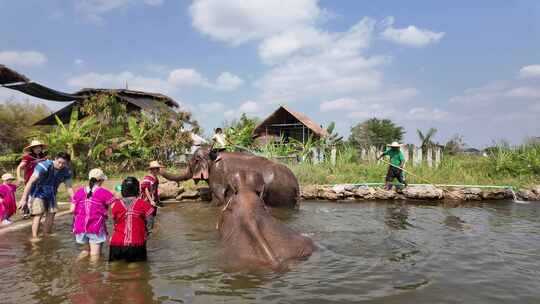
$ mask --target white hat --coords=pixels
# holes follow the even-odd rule
[[[24,151],[28,151],[29,150],[33,147],[40,146],[44,147],[44,148],[48,146],[42,142],[38,140],[32,140],[30,144],[24,148]]]
[[[15,180],[15,178],[12,174],[8,173],[6,173],[2,175],[1,178],[4,181]]]
[[[93,168],[95,169],[90,170],[89,175],[89,179],[91,179],[93,178],[97,180],[105,180],[109,179],[107,177],[102,170],[98,168]]]
[[[151,161],[148,167],[148,169],[159,168],[163,168],[163,166],[157,161]]]
[[[401,146],[402,145],[397,142],[395,141],[390,144],[386,146],[400,148]]]

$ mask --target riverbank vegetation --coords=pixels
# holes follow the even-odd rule
[[[0,158],[0,171],[12,171],[21,156],[20,151],[27,141],[36,137],[48,143],[50,155],[64,149],[72,154],[74,171],[83,173],[94,167],[101,167],[112,177],[111,184],[119,183],[120,178],[128,175],[143,176],[145,165],[151,160],[159,160],[173,170],[180,170],[179,156],[186,153],[192,146],[191,133],[200,134],[199,128],[189,112],[177,112],[165,111],[128,113],[127,108],[115,100],[115,95],[101,95],[88,99],[84,106],[72,112],[71,121],[64,123],[57,119],[57,126],[32,128],[30,119],[36,120],[47,113],[47,108],[12,102],[3,105],[2,113],[16,113],[19,122],[10,120],[13,130],[9,129],[9,136],[0,137],[4,150]],[[252,132],[260,120],[243,114],[239,119],[224,124],[223,128],[230,143],[229,150],[249,152],[286,163],[294,172],[302,184],[371,183],[384,181],[387,165],[382,162],[370,162],[360,159],[358,149],[369,145],[382,145],[394,140],[402,140],[405,130],[388,119],[369,119],[352,127],[350,138],[344,139],[335,132],[335,124],[331,123],[325,128],[328,136],[318,140],[310,138],[303,142],[292,139],[285,143],[283,139],[275,139],[261,143],[251,137]],[[502,142],[484,150],[483,154],[464,154],[466,145],[461,135],[455,135],[444,145],[444,154],[439,167],[433,168],[423,165],[412,167],[408,164],[405,169],[412,171],[407,177],[409,183],[459,184],[486,185],[507,185],[523,188],[540,182],[540,142],[531,140],[515,147]],[[431,129],[426,132],[417,131],[422,148],[435,144],[432,139],[437,129]],[[313,150],[319,151],[321,157],[314,161]],[[84,180],[85,174],[78,174],[78,178]],[[192,182],[186,184],[187,189],[193,187]],[[335,149],[335,162],[331,154]]]

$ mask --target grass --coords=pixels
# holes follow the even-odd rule
[[[531,186],[540,182],[540,175],[530,170],[519,173],[503,171],[497,168],[497,163],[492,158],[477,156],[451,156],[443,159],[439,168],[431,168],[426,165],[416,167],[406,166],[405,169],[422,178],[406,174],[408,183],[419,183],[452,184],[491,185],[509,185],[517,188]],[[354,183],[375,182],[384,182],[385,177],[388,166],[382,162],[378,164],[358,163],[337,163],[335,167],[326,163],[316,165],[303,163],[289,166],[297,177],[301,185],[318,184]]]
[[[540,184],[540,144],[530,144],[512,148],[505,146],[498,146],[493,149],[489,157],[465,155],[457,156],[444,156],[438,168],[431,168],[425,165],[416,167],[406,166],[406,170],[420,177],[410,175],[406,176],[408,183],[420,183],[449,184],[478,185],[492,185],[511,186],[518,189]],[[378,164],[358,162],[354,151],[349,149],[340,152],[335,166],[325,163],[315,165],[308,163],[292,164],[288,165],[297,177],[301,185],[321,184],[357,183],[384,182],[387,169],[387,165],[382,162]],[[141,180],[147,171],[136,171],[119,174],[111,174],[109,179],[104,186],[112,190],[127,176],[134,176]],[[74,190],[86,184],[86,179],[76,179],[74,183]],[[64,201],[68,199],[67,195],[62,186],[59,190],[59,199]],[[192,180],[181,183],[187,189],[194,189],[195,185]],[[178,172],[179,168],[169,168],[173,172]]]

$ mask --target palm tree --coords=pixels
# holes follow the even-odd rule
[[[423,154],[425,154],[427,150],[427,148],[432,146],[436,144],[432,141],[432,140],[436,133],[437,133],[437,129],[435,128],[430,128],[425,134],[421,132],[418,128],[417,131],[418,135],[421,142],[421,147],[423,151]]]

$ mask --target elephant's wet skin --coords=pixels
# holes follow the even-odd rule
[[[226,186],[228,182],[227,176],[236,172],[247,171],[255,171],[263,177],[264,193],[263,201],[269,206],[276,207],[284,207],[295,208],[297,204],[299,189],[298,181],[290,169],[283,165],[275,163],[265,158],[241,152],[220,152],[214,160],[210,159],[210,153],[208,149],[200,148],[194,154],[188,163],[187,169],[178,175],[168,173],[164,171],[161,172],[162,176],[170,180],[177,181],[182,181],[192,179],[196,182],[203,180],[207,181],[212,192],[214,200],[218,205],[226,204],[225,195]]]
[[[223,248],[221,256],[225,268],[232,270],[250,270],[271,269],[277,271],[284,271],[291,262],[309,257],[316,248],[312,240],[292,230],[270,215],[260,197],[264,193],[260,193],[242,183],[228,188],[227,195],[227,203],[223,208],[217,226]]]

